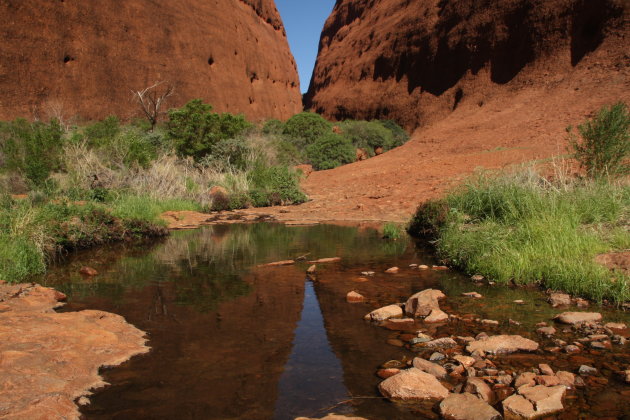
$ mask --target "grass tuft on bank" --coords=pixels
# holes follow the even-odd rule
[[[480,274],[499,283],[535,284],[601,301],[606,298],[619,303],[630,300],[630,278],[620,271],[612,271],[594,262],[597,254],[630,248],[630,236],[627,229],[630,224],[630,187],[624,181],[604,182],[588,179],[570,178],[561,174],[550,177],[543,176],[531,167],[517,172],[494,174],[480,173],[442,199],[426,202],[419,207],[409,226],[410,234],[426,236],[433,240],[440,256],[470,274]]]

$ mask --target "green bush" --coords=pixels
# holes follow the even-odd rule
[[[249,178],[250,182],[253,187],[250,193],[253,205],[296,204],[304,202],[308,199],[301,190],[299,184],[300,176],[296,171],[286,166],[273,166],[269,167],[259,164],[249,174]]]
[[[578,126],[578,131],[582,140],[578,140],[572,132],[572,127],[568,127],[570,147],[581,166],[586,169],[589,178],[600,178],[607,177],[616,178],[630,173],[630,165],[628,161],[630,154],[630,115],[627,107],[624,103],[620,102],[610,107],[603,107],[594,119],[586,122]]]
[[[346,138],[357,148],[363,149],[370,157],[374,156],[376,148],[381,147],[385,150],[392,148],[394,143],[394,137],[391,131],[386,128],[380,123],[376,121],[356,121],[350,120],[339,123],[342,130],[342,136]]]
[[[181,108],[169,110],[169,120],[167,124],[168,135],[172,139],[179,154],[183,156],[191,156],[198,161],[205,156],[213,153],[213,148],[219,141],[233,138],[251,126],[242,115],[222,114],[213,113],[211,105],[205,104],[199,99],[191,101]]]
[[[284,127],[284,123],[279,120],[275,119],[268,119],[264,124],[262,128],[262,133],[265,134],[277,135],[282,134]]]
[[[318,114],[309,112],[303,112],[293,116],[286,122],[282,133],[288,138],[286,139],[300,149],[312,144],[320,137],[327,134],[332,133],[332,124],[328,121]]]
[[[200,162],[203,166],[216,168],[221,170],[230,168],[240,170],[245,170],[249,163],[250,157],[253,153],[252,149],[245,139],[241,137],[236,138],[222,139],[217,141],[212,148],[212,153],[205,156]]]
[[[344,164],[353,162],[356,158],[356,152],[355,148],[350,141],[337,134],[329,133],[319,138],[312,144],[307,147],[306,152],[309,161],[315,169],[320,170],[331,169],[340,166]]]
[[[52,120],[47,124],[39,122],[30,123],[23,119],[16,119],[15,121],[3,124],[0,128],[0,149],[6,161],[6,168],[23,174],[34,187],[44,187],[52,171],[61,169],[64,138],[64,132],[58,120]]]
[[[90,146],[98,146],[106,142],[108,142],[119,134],[121,130],[119,119],[115,116],[109,116],[103,120],[94,123],[84,128],[83,133]]]
[[[377,120],[377,122],[390,131],[393,137],[393,141],[390,148],[401,146],[409,140],[409,134],[399,125],[393,120]]]

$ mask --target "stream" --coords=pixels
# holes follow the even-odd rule
[[[553,325],[552,316],[569,309],[552,308],[546,301],[546,295],[536,289],[473,284],[468,277],[453,270],[418,270],[409,264],[438,265],[427,245],[406,237],[397,241],[383,240],[373,225],[352,225],[287,226],[274,223],[213,225],[194,230],[173,232],[168,238],[137,244],[119,244],[73,253],[50,269],[38,282],[58,289],[68,296],[68,304],[62,311],[97,309],[119,314],[146,333],[151,352],[102,373],[109,386],[96,391],[82,411],[85,419],[293,419],[300,416],[322,417],[329,413],[352,414],[374,420],[437,418],[437,413],[394,403],[379,397],[377,369],[388,360],[412,359],[417,354],[401,344],[408,332],[391,330],[363,321],[363,316],[374,309],[405,300],[414,293],[427,288],[440,288],[448,297],[441,305],[444,312],[500,321],[498,328],[457,321],[426,328],[433,336],[473,336],[482,331],[492,334],[519,334],[537,341],[543,349],[554,346],[553,340],[536,334],[536,324],[543,321]],[[590,384],[567,395],[564,412],[557,418],[630,418],[630,388],[614,375],[615,370],[630,368],[628,344],[607,350],[586,350],[578,354],[543,351],[499,357],[494,361],[502,368],[522,371],[542,363],[573,372],[584,363],[598,368],[606,382]],[[604,309],[592,304],[591,310],[603,313],[605,322],[630,322],[628,313]],[[306,277],[310,259],[341,256],[341,262],[318,264],[317,277]],[[306,259],[288,266],[266,267],[262,264],[301,257]],[[366,302],[347,303],[346,294],[353,290],[366,297]],[[91,266],[100,273],[93,278],[79,275],[80,267]],[[484,298],[476,299],[462,296],[463,292],[478,291]],[[556,337],[571,342],[571,333],[560,331]],[[384,273],[391,266],[401,267],[397,274]],[[373,276],[362,276],[363,271],[375,271]]]

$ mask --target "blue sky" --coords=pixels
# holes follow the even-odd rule
[[[324,24],[335,4],[335,0],[275,0],[276,5],[281,15],[287,34],[289,44],[297,64],[301,89],[304,93],[308,88],[316,59],[320,35]]]

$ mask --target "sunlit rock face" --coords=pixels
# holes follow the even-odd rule
[[[273,0],[188,0],[175,2],[167,0],[138,1],[11,0],[2,0],[0,4],[0,120],[21,117],[45,119],[52,117],[80,120],[91,120],[114,114],[126,118],[140,116],[140,110],[132,98],[132,90],[140,90],[161,81],[174,87],[176,93],[168,99],[167,107],[180,106],[194,98],[200,98],[214,106],[216,111],[242,113],[251,119],[286,118],[301,110],[301,96],[295,62],[289,49],[283,25]]]
[[[613,70],[625,65],[624,52],[627,48],[628,18],[628,3],[618,0],[588,1],[566,0],[539,1],[529,0],[417,0],[339,0],[325,25],[320,41],[318,59],[305,101],[306,106],[331,118],[394,119],[409,129],[444,117],[459,106],[480,107],[488,97],[508,94],[517,90],[557,83],[580,67],[603,66]],[[595,51],[597,56],[586,61]]]

